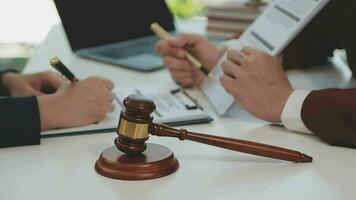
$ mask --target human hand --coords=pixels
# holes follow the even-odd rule
[[[209,43],[207,39],[201,36],[192,34],[179,34],[178,36],[168,41],[161,40],[156,44],[155,48],[158,53],[160,53],[166,66],[175,82],[185,87],[190,87],[199,85],[201,83],[205,76],[200,70],[193,66],[189,60],[187,60],[185,51],[188,51],[200,61],[201,61],[204,66],[207,70],[211,70],[215,66],[221,55],[221,51],[225,50],[223,49],[220,50],[211,44]]]
[[[43,72],[31,74],[20,74],[9,72],[2,76],[2,81],[3,87],[7,93],[11,96],[38,96],[55,92],[58,88],[58,87],[64,83],[64,81],[59,74],[49,71],[45,71],[47,72]]]
[[[223,61],[222,68],[225,74],[219,79],[225,90],[234,96],[237,102],[249,112],[255,116],[264,120],[274,122],[281,122],[281,114],[285,104],[293,89],[278,59],[266,53],[252,48],[246,47],[241,50],[241,52],[234,50],[228,50],[227,60]]]
[[[98,122],[105,118],[107,113],[114,111],[114,106],[112,103],[114,96],[111,91],[114,87],[113,83],[109,80],[97,77],[93,77],[61,87],[56,93],[38,97],[39,106],[41,122],[41,130],[45,130],[57,128],[66,128],[80,126]]]

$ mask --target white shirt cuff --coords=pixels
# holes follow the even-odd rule
[[[292,92],[292,93],[289,97],[285,105],[282,113],[281,120],[284,126],[289,130],[299,132],[312,134],[312,130],[311,132],[305,125],[303,121],[301,116],[301,112],[303,104],[304,101],[311,91],[303,90],[296,90]]]

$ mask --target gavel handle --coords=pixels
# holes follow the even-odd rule
[[[244,140],[223,137],[204,134],[198,133],[190,132],[184,129],[178,130],[164,125],[152,123],[149,127],[151,135],[163,136],[180,138],[178,139],[183,140],[189,140],[209,145],[231,150],[251,154],[266,157],[283,160],[295,162],[297,163],[312,162],[312,157],[293,150],[288,149],[265,144]]]

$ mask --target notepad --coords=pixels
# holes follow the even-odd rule
[[[176,85],[174,84],[161,84],[159,85],[144,85],[135,87],[119,88],[114,90],[115,98],[114,104],[115,106],[115,111],[108,114],[104,120],[98,123],[80,127],[72,128],[50,130],[42,132],[40,136],[44,137],[59,136],[66,135],[85,134],[107,132],[116,131],[121,110],[123,109],[122,101],[130,94],[140,94],[151,98],[155,102],[156,108],[155,112],[152,114],[154,118],[154,122],[162,123],[168,125],[173,126],[211,122],[213,120],[208,113],[204,111],[197,101],[192,98],[188,93]]]

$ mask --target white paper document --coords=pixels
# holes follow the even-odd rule
[[[279,55],[284,49],[295,37],[330,0],[273,0],[264,11],[247,30],[243,33],[239,39],[232,39],[223,43],[230,48],[241,50],[243,47],[248,46],[253,47],[275,56]],[[221,85],[218,80],[205,79],[201,86],[203,92],[216,111],[220,116],[224,115],[229,108],[234,104],[234,98],[228,93],[224,89]],[[221,67],[221,63],[226,59],[226,55],[224,55],[212,72],[216,77],[220,77],[223,73]]]
[[[75,128],[71,128],[51,130],[42,132],[41,135],[45,137],[53,135],[64,135],[73,133],[86,133],[96,131],[96,132],[103,131],[115,130],[118,124],[120,113],[123,107],[122,103],[124,99],[131,94],[141,94],[151,98],[154,102],[156,106],[156,110],[153,114],[154,120],[156,122],[167,124],[172,126],[179,125],[210,122],[212,119],[199,105],[195,100],[190,97],[188,93],[173,84],[171,85],[164,84],[160,85],[147,85],[135,87],[124,88],[120,88],[114,91],[116,98],[114,102],[115,106],[115,111],[108,114],[104,120],[98,123]]]

